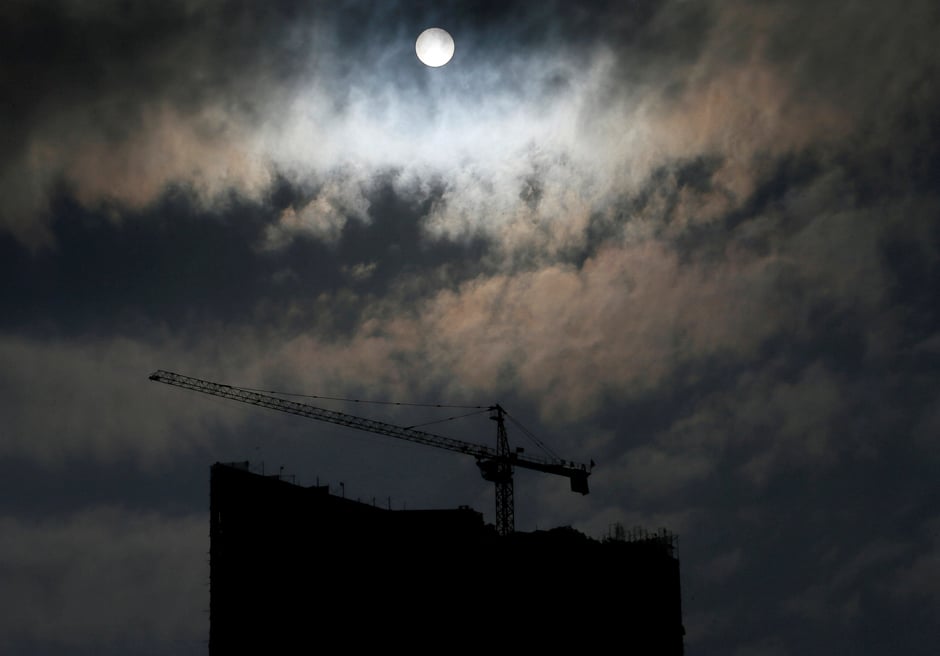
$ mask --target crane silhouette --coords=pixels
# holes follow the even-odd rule
[[[256,391],[191,377],[159,369],[149,376],[150,380],[244,403],[369,432],[388,436],[469,455],[474,457],[484,479],[494,483],[496,496],[496,528],[499,535],[510,535],[514,530],[514,500],[513,469],[518,467],[569,478],[571,490],[583,494],[589,494],[588,478],[594,465],[593,461],[588,465],[563,460],[556,457],[544,458],[526,455],[522,449],[511,450],[505,425],[506,411],[498,404],[488,407],[490,417],[497,425],[496,448],[431,433],[284,399]]]

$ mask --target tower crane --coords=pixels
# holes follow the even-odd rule
[[[498,535],[510,535],[514,530],[514,507],[513,470],[517,467],[553,474],[569,478],[571,490],[585,495],[589,493],[588,477],[594,464],[586,465],[554,458],[550,459],[525,455],[522,449],[510,450],[505,423],[506,411],[498,404],[489,407],[490,417],[497,425],[496,447],[459,440],[427,432],[284,399],[259,392],[195,378],[159,369],[149,376],[149,380],[291,414],[466,454],[474,457],[484,479],[495,484],[496,500],[496,527]]]

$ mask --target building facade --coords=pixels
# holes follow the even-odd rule
[[[631,540],[594,540],[568,527],[501,537],[473,509],[435,510],[389,510],[331,495],[327,487],[306,487],[249,471],[248,463],[216,464],[211,468],[210,531],[210,655],[287,651],[306,654],[328,648],[406,649],[423,653],[457,650],[599,649],[612,634],[622,640],[625,653],[683,654],[679,564],[672,539],[663,535]]]

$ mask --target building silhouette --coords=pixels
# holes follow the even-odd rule
[[[499,537],[492,526],[484,525],[482,514],[466,507],[450,510],[393,510],[332,495],[327,487],[303,487],[274,476],[252,473],[247,462],[212,465],[210,511],[210,655],[250,653],[314,653],[327,649],[407,649],[412,652],[565,650],[603,647],[611,637],[624,653],[677,655],[683,652],[679,567],[674,538],[666,533],[594,540],[568,527]]]

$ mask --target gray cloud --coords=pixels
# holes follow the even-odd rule
[[[5,585],[0,623],[0,644],[7,650],[23,653],[49,644],[70,650],[80,650],[93,643],[109,654],[127,650],[155,653],[154,648],[171,650],[175,653],[201,653],[208,625],[202,611],[207,605],[206,516],[166,517],[151,513],[139,514],[112,507],[97,507],[50,521],[29,521],[8,517],[0,518],[0,559]]]
[[[545,27],[559,24],[549,13],[521,23],[511,10],[492,12],[493,25],[467,27],[468,54],[446,81],[412,66],[412,54],[386,36],[351,36],[348,56],[339,58],[336,42],[350,31],[350,17],[312,6],[293,23],[280,22],[286,7],[235,11],[223,30],[215,21],[231,9],[226,4],[168,5],[155,16],[75,9],[56,17],[61,31],[75,41],[74,78],[96,82],[90,89],[77,82],[60,90],[58,103],[38,93],[27,99],[33,118],[10,169],[6,225],[33,246],[49,231],[41,212],[50,186],[64,180],[84,205],[134,209],[153,203],[170,186],[186,185],[205,203],[222,202],[232,191],[255,199],[272,185],[276,172],[300,183],[321,186],[321,203],[331,204],[331,184],[318,182],[345,170],[365,180],[390,168],[405,167],[404,180],[443,180],[449,192],[428,219],[429,231],[451,237],[478,231],[496,231],[512,245],[528,238],[532,221],[544,225],[554,240],[578,239],[577,215],[607,211],[626,185],[639,185],[649,170],[674,157],[726,146],[733,137],[742,163],[759,148],[788,148],[830,129],[839,113],[823,99],[812,105],[793,101],[790,82],[763,59],[759,35],[739,32],[742,59],[727,67],[723,25],[699,18],[704,11],[697,3],[644,4],[613,14],[619,21],[588,13],[566,33]],[[521,203],[518,191],[534,170],[545,192],[534,214]],[[118,38],[133,44],[128,63],[115,65],[112,52],[92,46]],[[502,36],[510,49],[523,25],[534,43],[500,55],[492,47]],[[36,83],[53,85],[70,69],[55,59]],[[33,25],[44,17],[12,9],[13,18]],[[698,77],[679,67],[699,54]],[[386,9],[400,27],[408,25],[410,15]],[[703,52],[675,50],[676,43],[698,43]],[[630,78],[634,71],[656,72],[654,79]],[[639,25],[650,27],[645,40],[635,35]],[[147,39],[133,38],[154,22]],[[286,222],[303,232],[310,223]],[[584,39],[593,30],[603,38]],[[670,84],[681,88],[664,95]]]
[[[518,517],[527,527],[571,524],[599,536],[615,521],[681,532],[688,646],[700,653],[799,653],[838,648],[884,654],[900,632],[908,653],[924,653],[929,623],[917,606],[936,597],[935,479],[940,319],[934,297],[940,281],[938,176],[937,11],[925,0],[898,9],[845,3],[701,2],[467,3],[279,3],[174,2],[150,8],[87,3],[7,4],[0,12],[3,105],[0,193],[0,372],[5,422],[0,457],[41,474],[84,466],[106,478],[108,467],[127,467],[151,483],[175,464],[268,446],[265,458],[363,475],[362,487],[420,498],[419,484],[385,471],[389,462],[416,471],[427,496],[492,505],[483,483],[453,483],[443,463],[423,464],[388,445],[350,448],[327,437],[310,447],[302,429],[155,387],[145,376],[158,366],[242,385],[365,397],[506,403],[563,453],[599,461],[590,497],[574,497],[552,480],[524,480]],[[83,524],[113,537],[134,563],[151,558],[130,536],[162,523],[160,514],[104,510],[44,509],[78,533]],[[415,65],[411,38],[430,22],[450,28],[458,43],[454,62],[436,72]],[[73,645],[125,639],[75,611],[59,623]],[[9,532],[25,539],[59,534],[10,510]],[[162,636],[191,636],[196,623],[165,617],[147,630]],[[89,560],[108,549],[77,538]],[[877,631],[876,617],[905,631]],[[50,551],[39,571],[61,566]]]

